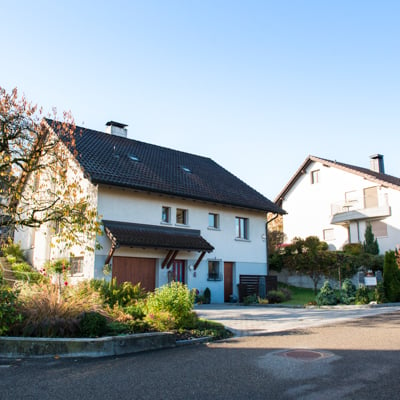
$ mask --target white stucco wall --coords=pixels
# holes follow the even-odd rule
[[[348,228],[340,225],[331,224],[332,214],[332,204],[345,202],[345,192],[356,191],[360,194],[366,188],[378,186],[378,197],[381,205],[387,200],[391,208],[391,216],[379,219],[388,225],[388,235],[384,237],[377,237],[381,253],[394,248],[400,241],[400,192],[391,188],[369,181],[362,177],[337,168],[325,166],[318,162],[313,162],[308,166],[306,171],[297,181],[286,195],[281,207],[289,213],[283,216],[284,231],[289,242],[295,237],[317,236],[324,241],[323,230],[328,229],[334,229],[334,240],[326,240],[332,249],[341,249],[348,241]],[[364,241],[366,222],[362,220],[358,222],[354,221],[350,225],[351,242]],[[311,184],[310,172],[319,169],[319,183]]]
[[[220,260],[221,276],[224,271],[223,262],[234,262],[233,273],[233,292],[237,294],[236,285],[239,281],[239,274],[257,274],[262,275],[267,273],[266,258],[265,225],[265,214],[261,212],[256,212],[190,200],[186,200],[165,196],[137,192],[107,187],[99,187],[98,198],[98,212],[104,220],[108,220],[155,225],[177,227],[200,230],[201,236],[205,239],[216,249],[212,252],[206,254],[195,272],[191,269],[201,253],[197,252],[179,252],[177,259],[186,261],[186,280],[189,287],[203,291],[206,287],[210,288],[212,295],[212,302],[219,303],[224,302],[224,281],[208,281],[208,260]],[[168,273],[166,269],[161,269],[161,263],[167,254],[167,250],[139,249],[131,249],[126,247],[117,249],[113,256],[149,257],[158,259],[156,279],[156,287],[168,283]],[[111,246],[110,240],[103,235],[99,240],[103,248],[96,252],[96,270],[95,277],[102,277],[102,266]],[[235,240],[235,216],[249,218],[249,240]],[[188,224],[183,226],[174,222],[177,208],[188,209]],[[212,229],[208,227],[208,213],[214,213],[219,215],[219,229]],[[161,213],[163,205],[171,208],[171,224],[161,223]]]

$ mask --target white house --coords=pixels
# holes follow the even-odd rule
[[[289,242],[295,237],[317,236],[328,243],[330,248],[340,250],[346,243],[363,243],[366,225],[371,222],[373,234],[378,241],[381,255],[388,250],[394,250],[400,243],[400,179],[386,174],[384,168],[383,155],[377,154],[370,157],[370,169],[355,166],[312,156],[307,157],[301,166],[276,198],[275,203],[286,210],[287,214],[283,216],[283,230]]]
[[[110,121],[107,125],[107,132],[101,132],[79,127],[75,129],[76,150],[74,154],[80,167],[81,184],[90,194],[104,225],[104,235],[98,238],[102,248],[93,252],[86,251],[85,247],[73,249],[71,280],[116,277],[117,281],[141,282],[142,286],[150,291],[173,280],[181,281],[202,292],[207,286],[211,291],[211,302],[218,303],[228,301],[231,294],[236,294],[240,275],[267,275],[266,212],[282,214],[282,209],[210,159],[203,157],[133,140],[127,138],[126,125]],[[27,252],[30,260],[35,267],[40,268],[46,260],[61,257],[56,247],[50,246],[54,238],[47,226],[37,229],[24,229],[16,231],[15,238]],[[111,266],[111,275],[104,274]],[[49,129],[52,121],[48,119]]]

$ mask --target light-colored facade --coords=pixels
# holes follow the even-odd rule
[[[371,223],[373,232],[378,241],[381,255],[388,250],[393,250],[400,242],[400,179],[384,174],[383,155],[371,156],[371,170],[310,156],[305,161],[276,199],[276,203],[288,212],[283,217],[283,228],[289,242],[296,237],[318,236],[322,240],[327,242],[331,250],[341,250],[346,243],[363,243],[367,224]]]
[[[60,248],[56,241],[57,237],[49,225],[36,229],[19,229],[15,234],[15,241],[20,242],[30,261],[37,268],[41,268],[46,261],[70,256],[79,264],[70,279],[72,283],[83,279],[116,277],[118,281],[144,282],[143,286],[150,290],[163,285],[172,280],[179,280],[201,293],[208,287],[211,291],[211,302],[218,303],[229,301],[230,295],[238,295],[239,275],[267,275],[266,212],[282,211],[271,202],[274,208],[262,210],[250,207],[224,204],[171,194],[141,190],[110,183],[99,183],[85,176],[82,169],[81,184],[90,195],[104,224],[104,234],[97,239],[101,247],[92,252],[85,249],[86,245],[93,247],[94,243],[83,243],[81,247],[76,247],[67,251]],[[175,233],[179,239],[181,234],[189,233],[194,235],[199,245],[189,249],[182,243],[176,247],[164,245],[164,238],[152,237],[153,242],[140,245],[137,239],[123,238],[121,229],[129,228],[135,233],[138,228],[162,234]],[[108,229],[106,221],[122,225],[116,230]],[[201,170],[197,178],[195,170],[190,178],[197,182],[201,177]]]

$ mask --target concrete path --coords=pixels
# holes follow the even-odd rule
[[[301,329],[339,323],[359,318],[395,312],[400,310],[400,303],[388,305],[348,306],[301,308],[290,308],[275,306],[244,306],[225,304],[197,305],[194,309],[200,317],[222,323],[227,328],[233,332],[237,336],[263,335],[270,333],[297,329]]]

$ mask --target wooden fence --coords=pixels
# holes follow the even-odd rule
[[[267,294],[271,290],[277,290],[277,276],[261,275],[240,275],[238,287],[239,291],[239,301],[243,303],[243,298],[252,295],[260,296],[260,287],[262,287],[263,283],[260,279],[265,279],[265,290]]]

